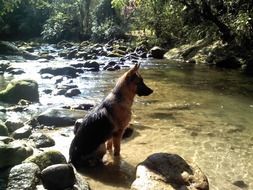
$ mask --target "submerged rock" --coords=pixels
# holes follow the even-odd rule
[[[39,179],[40,170],[38,166],[36,164],[32,163],[23,163],[25,164],[21,164],[17,165],[11,169],[9,173],[8,182],[6,190],[28,190],[32,190],[36,189],[36,185],[38,184],[40,180]]]
[[[33,102],[38,102],[39,100],[39,98],[38,85],[36,81],[27,79],[28,80],[14,80],[10,82],[7,86],[5,90],[0,91],[0,101],[2,101],[10,103],[17,103],[22,99],[24,99]]]
[[[55,164],[57,165],[52,165],[46,168],[42,171],[41,176],[42,183],[45,188],[49,190],[60,189],[72,188],[74,186],[75,180],[75,176],[74,171],[72,166],[68,164]]]
[[[198,167],[194,163],[189,164],[182,158],[175,154],[161,153],[157,153],[150,156],[144,161],[138,165],[136,173],[136,179],[133,183],[131,187],[132,190],[150,190],[159,189],[170,190],[180,189],[203,190],[208,190],[209,186],[207,178]]]
[[[5,143],[0,142],[0,168],[11,166],[19,164],[33,153],[33,149],[30,147],[17,141],[13,141],[8,144],[3,144]]]
[[[42,170],[49,166],[56,164],[66,164],[66,159],[62,153],[58,151],[50,150],[43,152],[36,155],[34,155],[28,158],[23,162],[25,163],[29,163],[31,162],[37,164],[41,170]]]

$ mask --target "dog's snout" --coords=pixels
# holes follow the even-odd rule
[[[135,93],[139,96],[147,96],[151,94],[152,92],[153,94],[153,90],[147,86],[143,81],[142,83],[137,86],[137,93]]]

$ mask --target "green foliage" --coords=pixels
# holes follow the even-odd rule
[[[62,39],[76,39],[78,38],[78,34],[80,30],[80,16],[78,4],[78,1],[72,0],[68,1],[62,0],[56,0],[58,1],[54,1],[51,5],[50,12],[51,12],[50,16],[47,20],[43,26],[43,31],[41,32],[43,39],[52,42],[56,42]]]
[[[121,19],[115,8],[113,8],[111,4],[111,0],[102,0],[97,6],[93,14],[92,33],[92,39],[98,41],[103,41],[116,38],[120,38],[124,37],[124,29],[126,29],[127,28],[123,26],[124,24]]]
[[[120,26],[116,24],[115,23],[112,19],[106,19],[102,24],[98,25],[94,25],[92,28],[92,36],[93,40],[98,41],[107,41],[111,39],[115,39],[124,37],[124,32]]]
[[[22,1],[20,4],[18,1],[14,1],[19,4],[12,5],[13,10],[8,8],[7,4],[3,4],[6,6],[5,9],[0,13],[4,16],[0,17],[0,35],[2,39],[10,38],[19,39],[26,39],[40,35],[41,30],[43,24],[48,17],[48,12],[45,10],[35,7],[34,6],[31,2],[27,0],[28,1]],[[3,12],[6,11],[8,10],[8,12]]]

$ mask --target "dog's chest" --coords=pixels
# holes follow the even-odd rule
[[[123,128],[127,127],[131,119],[131,109],[130,109],[123,105],[118,105],[113,107],[112,116],[113,121],[117,128]]]

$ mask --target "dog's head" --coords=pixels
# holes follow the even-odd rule
[[[140,65],[141,64],[135,64],[135,66],[127,72],[126,78],[127,78],[128,85],[130,85],[133,90],[134,88],[135,94],[137,94],[139,96],[146,96],[150,95],[153,91],[152,89],[147,86],[144,82],[142,77],[141,76],[138,72]]]

